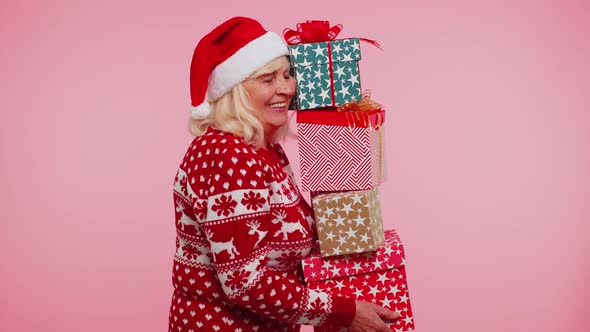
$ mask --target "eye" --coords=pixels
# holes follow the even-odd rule
[[[262,81],[262,82],[267,83],[272,83],[274,80],[274,76],[272,75],[266,75],[261,77]]]

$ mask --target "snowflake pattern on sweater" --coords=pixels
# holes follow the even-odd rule
[[[355,311],[354,300],[336,296],[328,292],[310,289],[304,285],[299,263],[310,251],[317,238],[315,227],[310,208],[301,197],[288,161],[280,145],[274,144],[268,149],[256,149],[234,135],[211,129],[204,135],[194,139],[183,159],[174,181],[174,198],[177,236],[173,272],[174,297],[171,305],[169,331],[298,331],[301,324],[314,325],[330,323],[342,326],[349,326]]]

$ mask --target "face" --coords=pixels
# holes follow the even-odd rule
[[[254,78],[246,80],[243,84],[250,97],[250,101],[255,110],[255,116],[263,125],[266,137],[272,137],[278,129],[287,123],[288,119],[288,107],[295,92],[295,79],[291,75],[291,67],[286,57],[281,57],[281,67],[274,72],[266,73]]]

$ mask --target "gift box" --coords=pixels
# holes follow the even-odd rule
[[[383,244],[384,236],[378,188],[374,188],[370,190],[327,193],[323,193],[315,196],[312,201],[316,222],[320,246],[321,257],[367,252],[376,250]]]
[[[374,303],[400,314],[400,318],[394,322],[387,322],[391,330],[397,332],[413,330],[415,327],[407,283],[404,248],[395,230],[386,230],[384,243],[376,252],[322,258],[318,250],[314,250],[302,263],[304,278],[309,288],[317,290],[329,290],[336,295]],[[315,331],[338,331],[336,327],[323,326],[315,328]]]
[[[361,58],[359,38],[350,38],[312,43],[305,43],[289,46],[291,62],[296,74],[297,84],[297,96],[295,106],[297,110],[304,110],[332,106],[338,106],[350,101],[362,99],[358,62]]]
[[[382,155],[382,134],[380,126],[384,119],[385,112],[381,109],[372,111],[359,113],[330,111],[305,111],[297,112],[297,127],[299,156],[301,179],[301,186],[303,191],[338,191],[367,190],[378,186],[382,181],[383,160]]]

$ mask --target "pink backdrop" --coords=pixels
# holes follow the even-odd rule
[[[193,49],[200,37],[229,16],[244,15],[258,18],[271,30],[280,31],[304,19],[325,19],[344,24],[343,37],[358,36],[377,39],[386,52],[363,45],[362,82],[388,108],[385,143],[389,177],[381,189],[385,225],[397,228],[406,245],[410,291],[418,331],[589,331],[590,222],[590,7],[586,1],[388,1],[321,2],[211,1],[206,7],[198,1],[159,2],[108,0],[87,2],[57,1],[3,1],[0,11],[0,180],[2,185],[0,247],[0,331],[165,331],[171,290],[171,270],[174,245],[172,179],[190,138],[185,128],[189,113],[188,72]],[[296,145],[292,139],[285,145],[296,167]]]

